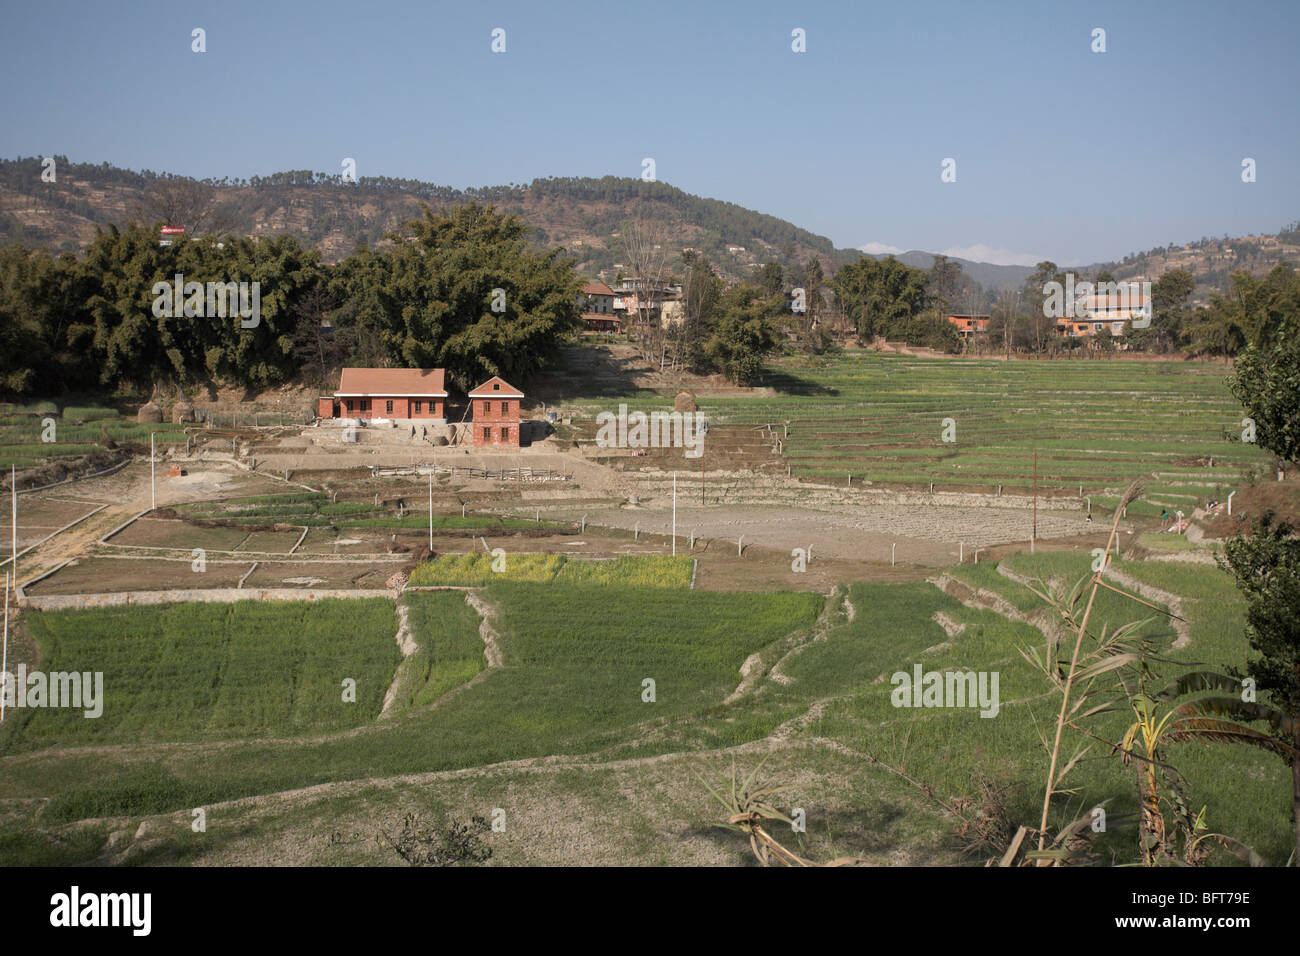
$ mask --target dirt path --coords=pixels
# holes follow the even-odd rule
[[[496,609],[483,600],[476,592],[467,590],[465,594],[465,600],[479,615],[481,620],[479,631],[485,647],[484,651],[488,670],[503,667],[503,660],[499,642],[499,635],[492,622],[497,616]]]
[[[830,633],[840,622],[831,620],[834,614],[843,613],[849,622],[856,614],[845,592],[836,591],[829,595],[822,612],[806,640],[794,641],[787,638],[787,651],[773,665],[769,673],[770,678],[778,684],[788,685],[794,682],[782,669],[786,662],[813,644],[826,641]],[[837,602],[833,600],[837,593],[842,599]]]
[[[394,671],[393,679],[386,692],[378,719],[382,720],[392,715],[395,709],[400,690],[409,677],[407,663],[417,650],[418,646],[410,627],[408,607],[398,601],[397,608],[399,626],[394,639],[404,659]]]

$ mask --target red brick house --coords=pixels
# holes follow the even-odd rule
[[[498,377],[494,376],[467,394],[471,404],[473,444],[478,447],[491,446],[502,446],[518,448],[520,444],[520,407],[524,393]]]
[[[428,420],[436,424],[444,424],[446,395],[444,369],[343,368],[339,388],[332,397],[321,397],[319,401],[319,418],[341,417],[367,419],[376,418]]]
[[[959,335],[964,339],[974,336],[981,336],[987,333],[990,316],[986,314],[949,314],[945,317],[949,323],[956,327]]]

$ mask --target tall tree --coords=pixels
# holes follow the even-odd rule
[[[689,261],[689,269],[683,292],[683,320],[676,329],[675,362],[680,363],[700,364],[705,333],[711,323],[723,290],[723,284],[706,257],[693,255]]]
[[[1259,656],[1248,661],[1246,672],[1255,682],[1257,691],[1267,695],[1277,710],[1271,716],[1259,708],[1257,717],[1270,720],[1275,736],[1300,752],[1300,539],[1286,522],[1275,522],[1271,513],[1258,519],[1250,535],[1239,535],[1226,543],[1218,564],[1234,576],[1238,589],[1248,598],[1246,636],[1251,647]],[[1293,822],[1295,830],[1297,859],[1300,859],[1300,757],[1293,753],[1289,758],[1293,787]],[[1300,405],[1292,405],[1293,416],[1300,420]]]
[[[847,314],[856,321],[856,331],[861,339],[868,341],[877,336],[888,334],[891,326],[897,321],[919,315],[926,303],[926,272],[904,265],[891,255],[881,260],[863,257],[841,268],[832,281],[832,285]]]
[[[645,356],[652,355],[662,330],[655,318],[662,304],[669,243],[667,229],[663,221],[640,218],[625,222],[620,231],[627,261],[633,272],[633,280],[638,284],[635,290],[637,308],[636,313],[635,334]]]
[[[775,329],[771,316],[781,306],[776,297],[766,297],[760,287],[742,282],[723,293],[718,306],[718,318],[705,345],[705,353],[713,366],[738,385],[748,384],[761,373],[764,358],[777,344]]]
[[[770,296],[782,293],[784,289],[784,275],[780,262],[771,261],[764,264],[759,271],[758,282],[765,294]]]
[[[1300,462],[1300,305],[1298,305],[1263,342],[1249,347],[1238,359],[1234,375],[1229,379],[1229,388],[1254,423],[1257,442],[1286,462]]]
[[[578,295],[580,284],[571,262],[558,248],[541,253],[528,248],[525,225],[518,217],[501,215],[492,207],[472,202],[438,214],[426,206],[423,217],[391,235],[393,250],[360,266],[349,289],[357,314],[382,323],[382,337],[392,363],[403,367],[446,367],[456,382],[469,389],[491,374],[520,382],[556,354],[559,338],[579,327]]]
[[[805,265],[803,278],[805,295],[805,304],[804,325],[805,329],[810,330],[816,327],[823,307],[822,290],[825,282],[823,268],[820,257],[812,254]]]
[[[220,201],[217,189],[209,184],[182,177],[165,177],[153,180],[145,189],[143,194],[132,210],[132,217],[144,223],[160,223],[165,226],[184,227],[188,236],[192,237],[229,232],[234,228],[234,209],[228,204]]]
[[[963,270],[961,264],[943,255],[936,255],[928,275],[926,290],[931,300],[941,309],[950,309],[954,307],[962,285]]]

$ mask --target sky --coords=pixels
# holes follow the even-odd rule
[[[789,220],[842,246],[881,251],[920,249],[1004,264],[1084,264],[1208,236],[1272,233],[1300,217],[1300,65],[1293,47],[1300,30],[1300,2],[923,2],[707,2],[363,2],[246,0],[37,4],[0,0],[0,59],[6,69],[0,100],[0,157],[64,154],[72,160],[205,177],[247,177],[294,168],[336,172],[352,157],[359,176],[388,174],[462,188],[561,176],[641,176],[648,157],[659,181]],[[192,51],[195,28],[205,30],[206,53]],[[504,30],[505,53],[491,51],[495,29]],[[1254,160],[1255,182],[1241,181],[1246,158]],[[941,181],[947,159],[955,160],[955,182]],[[794,52],[794,30],[803,30],[805,52]],[[1105,52],[1094,52],[1096,29],[1104,30]]]

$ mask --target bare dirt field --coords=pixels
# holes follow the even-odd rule
[[[38,595],[95,593],[125,591],[194,588],[234,587],[252,562],[232,563],[208,562],[204,573],[195,573],[189,559],[170,560],[153,558],[138,558],[87,557],[75,560],[45,579],[26,586],[25,592]]]
[[[811,549],[814,558],[831,558],[888,565],[892,562],[934,567],[971,559],[974,549],[1023,542],[1027,549],[1033,526],[1031,511],[1006,508],[846,504],[836,511],[785,506],[741,505],[732,506],[684,505],[678,500],[677,535],[695,535],[730,544],[733,551],[739,543],[763,547],[787,555],[795,548]],[[671,502],[655,501],[654,506],[604,509],[588,512],[591,523],[668,535],[672,526]],[[1038,539],[1072,538],[1097,530],[1080,512],[1039,512]],[[572,514],[562,510],[559,514],[572,519]]]

